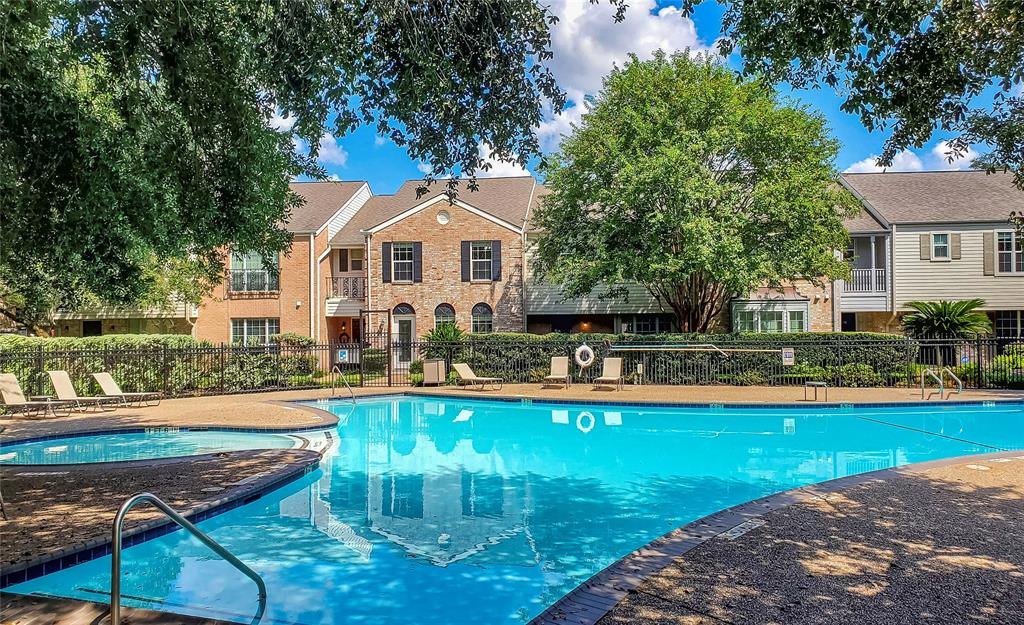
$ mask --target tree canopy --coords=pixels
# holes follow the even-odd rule
[[[1024,4],[1019,0],[916,0],[909,2],[866,0],[823,2],[815,0],[730,0],[724,16],[720,50],[725,54],[740,50],[745,73],[776,81],[785,80],[797,87],[809,87],[822,82],[846,97],[842,110],[859,116],[867,130],[891,129],[879,161],[889,166],[894,156],[905,148],[923,145],[937,128],[958,134],[951,144],[951,156],[964,156],[969,146],[981,144],[987,151],[976,163],[989,170],[1007,169],[1015,173],[1017,184],[1024,189],[1024,98],[1020,89],[1024,78]],[[684,0],[683,9],[686,14],[704,0]],[[994,84],[998,91],[991,101],[982,95]]]
[[[287,2],[99,0],[13,0],[0,9],[0,201],[0,311],[25,323],[40,321],[51,308],[77,306],[90,296],[115,305],[137,305],[168,281],[160,276],[172,264],[197,284],[219,280],[227,246],[268,256],[286,248],[290,238],[282,225],[300,200],[289,190],[288,181],[297,176],[324,177],[315,157],[325,132],[339,137],[366,123],[440,172],[485,169],[478,146],[486,143],[493,158],[523,162],[539,150],[533,131],[545,99],[560,107],[564,99],[544,63],[549,57],[550,12],[534,3],[515,0],[468,0],[456,3],[379,0],[292,0]],[[292,124],[284,130],[273,122],[278,112]]]
[[[640,283],[675,313],[680,330],[704,332],[712,328],[728,297],[745,294],[762,285],[779,285],[794,279],[842,278],[848,270],[835,251],[844,248],[848,237],[841,219],[856,209],[856,201],[836,184],[833,161],[838,149],[821,116],[781,99],[761,80],[740,80],[733,72],[709,56],[657,53],[651,61],[632,60],[606,77],[602,89],[579,124],[542,168],[550,192],[532,218],[542,232],[537,244],[537,274],[561,285],[565,297],[577,297],[596,291],[604,297],[622,297],[624,282]]]

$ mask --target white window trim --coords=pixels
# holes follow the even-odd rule
[[[269,317],[243,317],[241,318],[230,318],[230,322],[231,343],[244,346],[249,344],[250,338],[258,338],[262,341],[257,345],[266,345],[270,344],[270,337],[276,334],[280,333],[280,319]],[[263,331],[258,336],[249,334],[249,322],[262,321]],[[235,339],[234,326],[236,321],[240,321],[242,328],[242,339],[239,343]],[[270,332],[269,325],[271,321],[277,321],[277,332]]]
[[[414,247],[412,242],[393,242],[391,253],[391,277],[393,283],[404,284],[412,284],[415,279],[415,258]],[[396,268],[399,263],[408,263],[410,277],[407,279],[398,279]],[[410,256],[409,260],[397,260],[396,256],[400,246],[405,247],[409,250]]]
[[[470,281],[477,283],[489,283],[494,281],[493,264],[493,244],[491,240],[484,241],[470,241]],[[488,278],[478,278],[474,277],[474,270],[477,263],[487,263]],[[474,258],[474,246],[486,246],[489,252],[489,258],[485,259],[478,259]]]
[[[930,260],[936,262],[948,262],[952,260],[952,236],[950,232],[932,232],[929,234],[930,240],[930,245],[931,249],[930,254]],[[945,245],[946,249],[946,256],[942,257],[938,257],[936,254],[936,236],[946,236],[946,241]]]
[[[1017,235],[1015,230],[1011,229],[1000,229],[995,231],[994,238],[994,261],[995,275],[999,276],[1016,277],[1024,277],[1024,272],[1014,270],[1016,263],[1016,254],[1021,251],[1024,244],[1023,237]],[[1011,271],[1000,271],[1000,265],[999,234],[1011,234],[1011,249],[1010,253],[1011,265]]]
[[[804,332],[810,331],[810,319],[809,302],[801,300],[785,300],[758,302],[760,301],[748,301],[733,302],[731,310],[732,316],[730,330],[738,333],[736,322],[736,313],[745,311],[754,313],[755,332],[760,333],[764,332],[761,317],[762,311],[778,312],[782,314],[782,334],[791,332],[790,320],[789,316],[790,312],[802,312],[804,320]]]

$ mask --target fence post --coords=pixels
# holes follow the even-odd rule
[[[169,367],[168,352],[168,348],[166,344],[162,344],[162,363],[163,385],[163,391],[166,396],[170,396],[170,391],[169,376],[170,372]]]
[[[985,388],[984,379],[984,364],[983,345],[981,336],[976,334],[976,355],[977,353],[976,380],[977,388]]]
[[[37,364],[37,369],[35,377],[35,383],[36,395],[43,395],[43,380],[45,364],[44,349],[41,344],[38,351]]]
[[[220,346],[219,354],[220,362],[220,387],[221,393],[226,393],[226,363],[225,344],[223,341]]]

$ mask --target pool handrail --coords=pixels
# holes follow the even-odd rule
[[[955,374],[951,368],[945,367],[941,372],[943,376],[948,375],[957,385],[957,390],[955,391],[957,394],[961,394],[963,390],[963,383],[961,379]]]
[[[266,609],[267,590],[263,578],[222,546],[156,496],[147,492],[141,492],[132,496],[121,505],[113,521],[111,552],[111,586],[110,625],[120,625],[121,621],[121,572],[122,528],[124,520],[128,512],[139,503],[147,502],[153,505],[172,521],[189,532],[226,561],[255,582],[259,593],[257,612],[251,623],[259,623]]]
[[[921,373],[920,379],[921,389],[921,395],[922,399],[925,399],[925,379],[929,376],[935,380],[938,384],[939,389],[938,392],[940,399],[944,398],[944,385],[943,378],[936,373],[934,369],[930,368],[926,368]],[[930,398],[931,394],[927,397]]]
[[[352,388],[345,377],[345,376],[341,369],[340,365],[335,365],[332,369],[332,374],[337,373],[338,377],[340,377],[342,381],[349,391],[351,400],[353,404],[356,404],[356,397]],[[331,395],[333,396],[337,385],[334,382],[334,376],[332,375],[332,380]]]

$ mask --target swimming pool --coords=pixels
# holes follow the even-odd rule
[[[275,449],[299,447],[301,440],[295,436],[284,434],[211,431],[183,431],[155,429],[147,432],[76,436],[0,446],[0,464],[70,464],[121,461],[186,456],[227,451],[255,449]]]
[[[317,471],[248,504],[202,522],[200,526],[263,576],[270,591],[264,623],[522,623],[621,556],[680,525],[723,508],[789,488],[861,472],[934,459],[1024,447],[1024,404],[942,405],[842,409],[734,407],[697,408],[504,402],[472,399],[402,396],[315,404],[340,416],[336,436]],[[124,551],[124,604],[248,623],[255,610],[256,594],[253,584],[187,534],[177,531]],[[36,593],[108,601],[110,558],[101,558],[6,589],[11,592]]]

